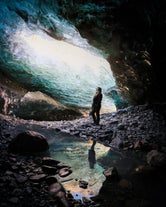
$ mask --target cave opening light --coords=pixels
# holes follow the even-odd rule
[[[89,50],[89,48],[82,48],[66,42],[62,40],[58,40],[51,37],[47,34],[41,30],[37,31],[23,30],[16,33],[12,38],[12,42],[11,47],[12,53],[16,59],[22,61],[31,68],[31,70],[35,75],[39,75],[43,74],[50,81],[51,88],[55,87],[57,91],[60,89],[62,94],[62,102],[66,103],[70,102],[71,104],[76,105],[90,106],[92,96],[94,95],[95,88],[99,86],[102,87],[104,93],[111,87],[116,85],[110,66],[107,60],[100,54]],[[108,97],[106,97],[102,107],[110,108],[110,102],[113,108],[112,103]]]

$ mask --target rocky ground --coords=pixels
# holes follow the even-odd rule
[[[0,114],[0,147],[1,151],[0,164],[0,188],[1,193],[0,200],[1,206],[7,207],[22,206],[26,207],[35,206],[84,206],[121,207],[122,205],[127,207],[134,206],[138,206],[142,207],[147,206],[164,206],[165,198],[165,190],[166,178],[165,174],[166,152],[166,127],[165,114],[162,106],[156,105],[154,106],[145,105],[133,106],[115,112],[101,115],[101,121],[99,126],[92,125],[92,117],[87,117],[70,121],[55,121],[49,122],[43,121],[39,122],[32,120],[22,120]],[[57,182],[62,192],[60,196],[50,193],[49,184],[50,174],[43,171],[43,156],[21,156],[16,154],[8,153],[7,148],[11,141],[18,133],[23,132],[28,129],[39,132],[49,139],[53,134],[62,132],[79,137],[86,140],[93,139],[113,149],[129,153],[140,158],[144,164],[138,166],[127,174],[121,175],[116,168],[111,169],[105,174],[106,179],[99,193],[99,195],[91,200],[74,200],[70,192],[66,192],[58,181]],[[65,194],[66,201],[61,200]]]

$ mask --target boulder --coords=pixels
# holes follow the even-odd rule
[[[49,148],[48,142],[47,141],[45,137],[41,134],[37,132],[28,130],[26,131],[21,133],[16,136],[11,142],[8,147],[9,152],[23,154],[31,154],[43,152],[48,150]]]
[[[52,195],[56,195],[56,193],[60,192],[58,191],[63,191],[63,186],[59,183],[58,182],[51,184],[49,187],[49,193]]]
[[[119,175],[117,169],[115,167],[111,167],[107,169],[103,172],[103,173],[106,178],[107,181],[112,181],[110,182],[114,181],[118,181],[119,179]]]
[[[64,105],[45,94],[39,91],[35,91],[37,92],[29,92],[24,95],[21,99],[20,104],[17,111],[15,113],[18,117],[29,120],[30,119],[38,120],[39,121],[43,121],[47,120],[48,121],[73,119],[78,117],[82,115],[81,114],[76,108],[68,107]]]
[[[158,151],[156,150],[151,150],[147,155],[147,162],[150,166],[155,167],[166,167],[166,154]]]
[[[80,180],[79,183],[79,187],[85,189],[87,189],[88,185],[88,182],[83,180]]]
[[[47,185],[51,185],[58,182],[56,177],[54,176],[48,176],[46,179],[46,181]]]
[[[58,173],[60,177],[65,177],[71,174],[72,173],[72,169],[71,171],[70,167],[64,167],[58,170],[60,171]]]
[[[44,165],[42,167],[43,172],[49,175],[53,175],[57,174],[57,168],[55,167]]]
[[[31,176],[30,177],[29,179],[34,182],[38,183],[43,181],[46,177],[48,175],[44,174],[40,174]]]
[[[43,165],[52,166],[52,167],[56,166],[61,162],[50,157],[43,157],[42,162]]]

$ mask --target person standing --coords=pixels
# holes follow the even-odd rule
[[[100,119],[100,115],[101,103],[103,95],[102,94],[102,89],[99,87],[96,88],[96,93],[94,97],[93,98],[92,109],[91,113],[94,123],[94,124],[99,125]]]

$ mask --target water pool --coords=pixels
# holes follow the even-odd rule
[[[66,190],[70,191],[76,199],[80,199],[81,197],[85,197],[89,198],[97,195],[105,179],[103,172],[106,168],[111,166],[122,159],[122,155],[120,153],[110,152],[110,148],[103,145],[99,143],[95,143],[95,142],[91,140],[87,141],[82,140],[77,137],[67,135],[65,136],[60,136],[54,140],[50,146],[50,155],[57,160],[61,161],[61,164],[65,165],[70,166],[72,170],[72,174],[64,178],[60,178],[58,175],[58,180],[62,183]],[[85,189],[79,187],[79,181],[81,180],[88,182],[88,187]],[[108,160],[108,156],[110,156],[110,163]],[[108,162],[105,163],[104,160]]]

